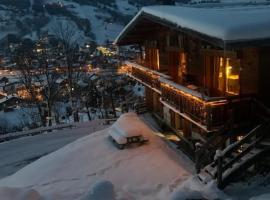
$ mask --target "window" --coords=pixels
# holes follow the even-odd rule
[[[229,58],[226,58],[226,92],[233,95],[238,95],[240,90],[239,76],[240,74],[240,65],[238,60],[234,60]]]
[[[218,90],[220,91],[224,91],[225,88],[226,93],[232,95],[238,95],[240,91],[240,85],[239,81],[240,73],[240,64],[239,60],[234,59],[230,58],[226,58],[220,57],[219,60],[219,68],[217,69],[218,77]]]

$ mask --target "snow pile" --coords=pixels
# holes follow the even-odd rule
[[[145,96],[145,90],[144,86],[138,83],[133,87],[133,92],[134,92],[136,96],[143,97]]]
[[[127,114],[123,114],[112,126],[109,132],[110,132],[110,136],[116,140],[118,144],[126,144],[127,142],[127,138],[130,137],[147,135],[152,134],[153,131],[145,124],[143,123],[136,113],[125,113]],[[129,123],[132,122],[132,125]]]
[[[153,133],[153,130],[152,130],[144,123],[142,121],[138,116],[136,113],[134,113],[130,112],[132,113],[127,113],[122,115],[112,126],[112,128],[114,128],[121,132],[123,136],[128,137],[136,136],[141,135],[149,135]]]
[[[218,199],[227,200],[232,199],[216,187],[216,183],[213,181],[207,184],[208,185],[203,185],[198,179],[196,176],[190,178],[179,186],[176,191],[172,194],[171,199],[172,200],[177,200],[196,199],[206,199],[213,200]]]
[[[29,189],[24,189],[14,188],[2,187],[4,188],[0,188],[0,198],[3,200],[45,200],[44,198],[40,196],[40,194],[36,191],[32,189],[28,190]]]
[[[84,197],[80,200],[111,200],[115,199],[115,195],[114,186],[110,181],[106,181],[104,180],[102,181],[98,181],[98,182],[94,184],[89,193]]]
[[[137,128],[144,131],[144,135],[150,140],[150,144],[121,151],[116,148],[108,138],[110,129],[106,129],[81,138],[76,141],[53,153],[46,156],[27,166],[11,176],[0,180],[0,187],[24,188],[36,190],[42,196],[49,200],[71,200],[84,198],[88,195],[99,194],[100,187],[103,188],[105,184],[95,184],[101,180],[107,180],[113,184],[116,197],[116,199],[139,199],[150,200],[155,199],[160,200],[167,199],[176,188],[180,184],[188,178],[194,172],[193,165],[185,156],[177,153],[152,132],[153,131],[144,124],[142,120],[129,114],[123,116],[117,121],[115,126],[124,130],[135,130]],[[23,198],[20,200],[29,200]]]
[[[270,198],[270,193],[266,194],[265,194],[255,197],[253,197],[249,200],[269,200]]]

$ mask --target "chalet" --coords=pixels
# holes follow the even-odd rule
[[[128,68],[130,76],[145,86],[146,91],[146,103],[149,109],[159,118],[170,126],[184,140],[195,150],[196,143],[213,147],[213,151],[224,148],[228,145],[248,135],[254,128],[266,123],[269,117],[270,91],[270,7],[226,8],[203,8],[172,6],[145,6],[124,29],[115,41],[118,46],[137,45],[140,51],[135,59],[124,62],[124,66]]]

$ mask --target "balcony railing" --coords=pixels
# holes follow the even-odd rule
[[[227,120],[227,107],[228,103],[226,99],[222,98],[212,98],[205,96],[198,92],[174,83],[170,81],[164,79],[160,79],[161,83],[161,93],[162,101],[168,104],[174,108],[181,115],[186,118],[197,123],[201,127],[207,131],[212,130],[224,124]]]
[[[129,68],[129,75],[131,76],[138,81],[147,86],[151,88],[157,92],[161,94],[160,80],[158,80],[162,77],[168,79],[170,79],[170,77],[166,75],[142,66],[135,63],[130,62],[126,61],[125,63]]]
[[[168,106],[183,117],[196,124],[206,131],[209,132],[217,130],[232,120],[232,113],[230,112],[235,112],[235,118],[240,119],[244,116],[239,116],[239,109],[243,104],[239,104],[239,100],[231,100],[227,98],[223,97],[210,97],[203,94],[199,92],[178,84],[170,80],[170,77],[166,75],[139,65],[135,63],[127,62],[125,63],[129,68],[129,74],[138,81],[154,90],[159,93],[161,97],[160,101],[167,106]],[[248,104],[247,100],[244,104]]]

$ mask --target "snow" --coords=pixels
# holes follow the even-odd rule
[[[102,180],[100,181],[99,181],[93,185],[90,191],[82,200],[111,200],[115,199],[115,195],[114,186],[110,181]]]
[[[87,123],[81,123],[77,129],[63,130],[56,133],[46,134],[52,138],[66,138],[65,134],[85,134],[88,136],[83,137],[48,155],[43,157],[27,166],[10,176],[0,180],[0,193],[1,199],[8,200],[88,200],[131,199],[158,200],[207,199],[211,200],[218,199],[233,199],[228,194],[238,199],[244,199],[259,200],[269,199],[269,186],[263,187],[267,180],[257,181],[261,179],[256,177],[257,183],[255,184],[248,183],[229,186],[225,189],[225,193],[217,189],[215,181],[211,181],[207,184],[202,184],[194,173],[193,163],[186,158],[186,156],[172,149],[167,143],[157,136],[158,132],[154,129],[146,126],[146,123],[153,125],[149,118],[139,118],[134,114],[130,113],[122,116],[116,123],[117,127],[127,131],[133,131],[133,127],[144,127],[144,135],[150,140],[149,144],[120,151],[111,142],[108,138],[111,127],[88,135],[87,134],[98,129],[100,124],[98,120]],[[22,149],[27,147],[27,143],[21,143],[30,138],[30,146],[27,151],[31,151],[36,155],[36,149],[46,149],[46,143],[41,143],[46,135],[40,135],[35,140],[31,140],[36,137],[29,137],[5,143],[0,144],[0,152],[4,151],[7,153],[12,150],[13,155],[5,154],[1,158],[1,165],[3,160],[12,160],[12,157],[16,158],[16,152],[21,152],[22,157],[27,153]],[[1,146],[6,143],[9,146]],[[14,142],[13,146],[10,142]],[[53,146],[59,145],[51,144]]]
[[[34,136],[30,136],[1,143],[0,144],[0,178],[5,177],[14,173],[28,164],[48,154],[61,148],[65,145],[74,141],[79,138],[107,127],[103,124],[103,120],[93,120],[93,121],[82,123],[76,123],[76,129],[75,127],[71,129],[69,128],[62,130],[49,132]]]
[[[30,200],[44,200],[44,198],[40,196],[40,195],[37,191],[30,189],[13,188],[3,187],[4,188],[0,188],[1,199],[6,200],[23,200],[21,199]]]
[[[266,0],[251,0],[253,1],[249,0],[219,0],[221,1],[217,4],[239,4],[241,3],[243,4],[252,3],[250,4],[254,3],[252,4],[259,3],[265,3],[268,1]],[[191,0],[192,3],[199,3],[206,4],[201,2],[206,2],[203,0]],[[208,0],[210,2],[211,4],[211,0]],[[213,3],[216,4],[218,3]],[[212,0],[213,1],[215,0]]]
[[[121,13],[130,15],[134,15],[134,13],[138,12],[138,9],[133,5],[129,4],[128,0],[116,0],[116,4],[118,8]]]
[[[18,98],[18,96],[16,95],[8,95],[0,99],[0,104],[4,103],[9,100],[13,98]]]
[[[95,6],[85,5],[81,5],[73,1],[65,0],[57,1],[59,0],[44,0],[44,4],[49,3],[57,3],[61,2],[70,11],[77,16],[83,19],[88,19],[91,23],[92,32],[94,37],[86,35],[83,31],[79,30],[77,26],[73,21],[66,17],[46,14],[50,19],[48,24],[41,28],[42,31],[48,31],[52,34],[55,27],[59,22],[66,23],[75,28],[78,42],[81,45],[90,40],[96,40],[96,42],[100,44],[104,44],[108,40],[112,41],[121,31],[123,27],[121,20],[117,20],[112,23],[107,21],[113,20],[114,16],[112,16],[108,10],[102,10],[103,4],[98,4]],[[0,21],[0,39],[4,38],[7,34],[12,33],[18,33],[14,18],[17,20],[22,20],[21,16],[16,13],[16,11],[0,10],[0,18],[8,22],[8,25],[4,24],[4,22],[2,26]],[[125,15],[133,15],[137,12],[137,8],[129,3],[128,0],[116,0],[116,7],[106,7],[115,12],[119,12]],[[37,31],[33,30],[32,32],[24,36],[24,38],[36,39],[38,38]],[[32,18],[35,16],[30,6],[30,8],[27,17]],[[30,0],[31,4],[32,4],[34,0]]]
[[[123,28],[123,26],[119,24],[115,23],[111,23],[105,22],[106,20],[104,19],[108,18],[112,18],[111,17],[108,13],[99,11],[97,7],[90,6],[86,5],[80,5],[76,3],[72,2],[72,3],[69,2],[68,4],[72,4],[75,8],[70,8],[68,9],[74,12],[81,18],[88,19],[91,23],[91,27],[92,31],[96,37],[95,39],[98,44],[103,44],[108,40],[112,41],[120,32]]]
[[[250,178],[251,177],[247,178],[243,177],[244,181],[232,184],[228,186],[223,191],[232,196],[237,198],[234,199],[244,200],[248,199],[253,200],[262,200],[269,199],[270,195],[269,190],[270,192],[269,178],[269,174],[267,175],[261,175]]]
[[[213,181],[205,185],[204,185],[200,182],[196,176],[193,176],[188,179],[179,186],[171,196],[171,200],[177,200],[196,199],[206,199],[211,200],[218,199],[227,200],[231,199],[230,197],[221,191],[216,187],[216,183]]]
[[[14,110],[10,112],[6,112],[0,111],[0,122],[1,126],[6,128],[8,132],[12,132],[13,131],[17,129],[15,128],[20,128],[30,126],[28,125],[36,121],[37,119],[37,112],[35,108],[23,108],[17,107],[19,108],[15,108]]]
[[[185,156],[177,153],[173,150],[157,136],[147,131],[144,133],[150,141],[149,145],[145,145],[138,147],[120,151],[114,146],[108,138],[109,132],[108,128],[85,137],[81,138],[76,141],[53,153],[43,157],[31,164],[25,167],[10,177],[5,178],[0,181],[0,187],[19,188],[37,191],[42,197],[48,199],[67,200],[84,198],[88,195],[93,193],[96,183],[103,180],[109,181],[113,184],[117,199],[143,199],[147,200],[158,199],[167,199],[177,186],[189,177],[194,171],[192,164]],[[146,126],[143,121],[133,117],[129,117],[123,128],[127,131],[128,126]]]
[[[270,198],[270,193],[266,194],[265,194],[255,197],[253,197],[249,200],[269,200]]]
[[[110,136],[119,144],[126,144],[127,142],[127,138],[123,135],[122,131],[119,130],[114,127],[112,127],[109,132]]]
[[[244,7],[226,8],[197,8],[191,7],[169,6],[155,6],[143,7],[141,10],[120,34],[116,40],[116,43],[137,21],[144,13],[157,17],[164,21],[168,21],[180,28],[189,29],[213,37],[221,39],[225,41],[251,40],[258,39],[270,38],[270,7],[265,5],[263,6]]]
[[[125,114],[124,114],[114,123],[112,127],[119,130],[124,137],[131,137],[141,135],[149,135],[153,133],[153,131],[145,124],[142,121],[138,116],[136,113],[127,113]],[[130,124],[132,121],[132,125]]]
[[[130,137],[139,136],[143,136],[151,134],[153,134],[153,132],[147,125],[143,123],[136,113],[125,113],[127,114],[123,114],[112,126],[109,131],[111,137],[115,139],[118,144],[126,144],[127,142],[127,138]],[[131,127],[130,122],[132,122],[132,126]]]
[[[145,88],[142,84],[136,83],[136,84],[132,89],[135,95],[141,97],[145,97]]]

